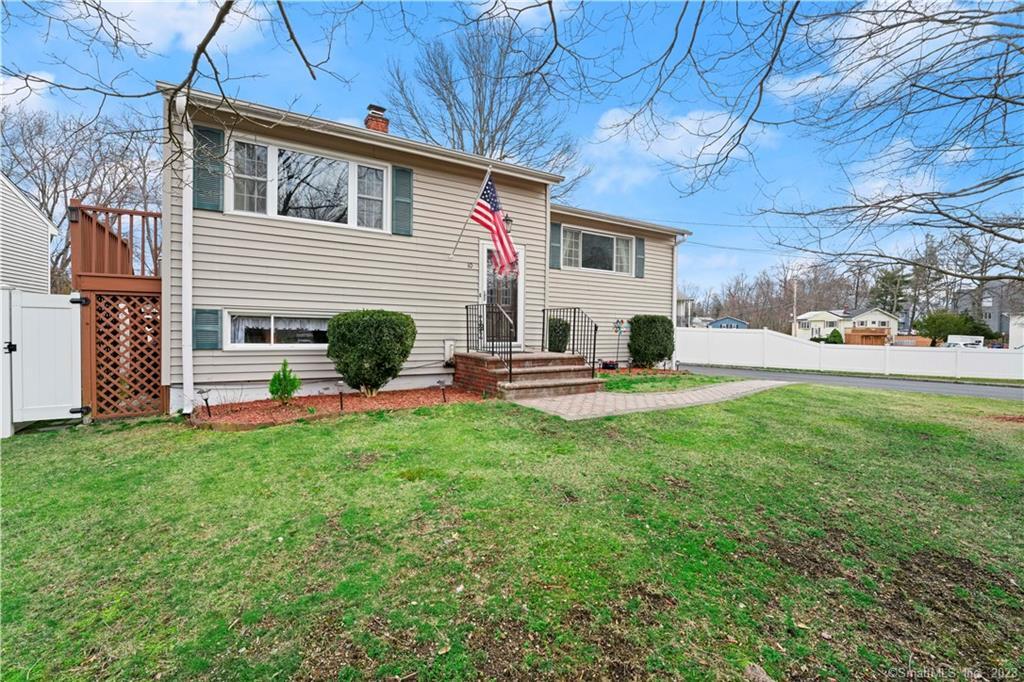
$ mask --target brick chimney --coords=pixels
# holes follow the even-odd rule
[[[384,107],[374,104],[370,104],[367,108],[367,114],[364,120],[364,126],[368,129],[384,133],[388,133],[389,129],[389,119],[384,116],[386,110]]]

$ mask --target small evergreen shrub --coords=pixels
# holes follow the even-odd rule
[[[839,329],[833,329],[827,337],[825,337],[824,342],[828,344],[843,344],[844,340],[843,336]]]
[[[570,331],[570,325],[567,320],[556,318],[551,318],[548,322],[548,351],[558,353],[565,352],[568,346]]]
[[[416,338],[416,327],[412,318],[404,313],[382,310],[360,310],[340,314],[333,317],[328,324],[328,357],[333,361],[337,371],[346,384],[361,391],[365,396],[373,396],[388,382],[397,377],[410,353]]]
[[[284,359],[280,367],[272,376],[269,383],[269,392],[272,398],[276,400],[283,405],[287,404],[291,400],[295,393],[300,387],[302,383],[301,379],[290,369],[286,359]]]
[[[674,352],[674,342],[675,330],[671,319],[667,316],[651,315],[636,315],[629,322],[630,334],[628,344],[628,349],[631,356],[633,366],[644,368],[650,368],[658,363],[671,360]]]

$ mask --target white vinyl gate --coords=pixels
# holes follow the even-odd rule
[[[74,418],[81,405],[80,307],[70,302],[73,296],[29,293],[15,290],[4,290],[4,382],[4,401],[9,407],[4,410],[3,436],[9,435],[10,422],[27,422],[39,420]]]

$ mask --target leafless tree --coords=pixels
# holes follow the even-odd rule
[[[397,129],[413,137],[446,147],[538,168],[568,176],[566,180],[552,191],[557,199],[569,195],[589,170],[581,166],[578,142],[573,137],[560,131],[563,111],[540,76],[531,70],[541,58],[543,48],[534,40],[517,35],[509,21],[495,19],[484,25],[473,25],[459,32],[450,45],[442,39],[423,44],[413,74],[394,59],[389,65],[388,89],[391,93],[391,109]]]
[[[779,245],[845,262],[857,259],[931,268],[944,276],[986,282],[1004,279],[1024,281],[1024,225],[1020,198],[1024,193],[1024,96],[1024,5],[992,1],[967,5],[905,1],[857,4],[782,2],[673,4],[482,0],[454,6],[453,30],[482,30],[501,25],[511,37],[509,59],[523,71],[516,77],[574,101],[615,99],[622,112],[607,131],[637,135],[653,144],[680,192],[696,192],[713,184],[740,164],[757,162],[757,140],[768,131],[788,126],[819,139],[852,181],[848,199],[834,204],[794,205],[768,199],[765,214],[807,224],[807,229],[775,235]],[[296,56],[296,65],[311,78],[343,77],[329,68],[333,38],[356,12],[369,12],[384,25],[424,42],[437,36],[419,36],[425,5],[323,5],[250,4],[223,0],[172,94],[206,83],[231,107],[228,89],[237,76],[214,47],[226,23],[240,17],[254,22]],[[134,37],[130,21],[99,0],[70,3],[44,0],[33,3],[3,5],[5,27],[28,22],[47,32],[60,31],[99,63],[150,49]],[[2,66],[3,77],[24,91],[46,86],[72,96],[88,93],[100,99],[140,100],[153,90],[122,87],[135,74],[86,71],[77,64],[64,64],[79,77],[73,82],[54,82],[12,61]],[[918,261],[907,255],[919,252],[928,233],[950,248],[991,238],[1005,248],[987,248],[987,270],[965,269],[954,260]],[[293,11],[316,13],[321,32],[317,41],[300,34],[288,13]],[[705,115],[680,119],[677,107],[694,103]],[[433,121],[422,128],[439,136],[446,128]],[[444,102],[456,112],[459,102]]]
[[[130,114],[114,117],[63,116],[47,112],[8,108],[0,110],[0,168],[58,227],[59,233],[51,248],[51,286],[55,293],[70,291],[70,245],[65,208],[71,198],[79,198],[89,203],[153,210],[159,207],[161,162],[159,144],[159,122]]]
[[[756,161],[756,140],[767,131],[790,127],[818,139],[852,181],[848,199],[832,204],[790,205],[768,199],[764,214],[806,224],[807,230],[777,233],[772,243],[845,263],[857,259],[896,265],[928,267],[945,276],[979,281],[1024,280],[1024,124],[1024,4],[985,1],[968,5],[897,0],[884,3],[805,3],[797,2],[586,5],[482,0],[463,13],[464,25],[481,14],[508,17],[525,34],[543,36],[548,48],[535,70],[565,90],[600,98],[624,91],[634,93],[610,131],[635,135],[669,152],[661,156],[681,192],[704,190],[739,164]],[[956,262],[917,261],[907,255],[922,251],[927,234],[947,243],[945,247],[996,240],[1006,248],[983,247],[989,256],[985,273]],[[644,26],[671,26],[669,39],[653,44],[643,42]],[[670,109],[684,103],[698,104],[704,115],[680,120]],[[683,98],[690,83],[699,91],[692,103]],[[774,100],[783,103],[782,114],[770,114]],[[539,27],[534,20],[539,12],[547,15]]]

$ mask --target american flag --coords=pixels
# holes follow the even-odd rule
[[[490,232],[494,246],[493,259],[495,271],[499,274],[506,274],[515,270],[517,263],[517,251],[508,232],[495,185],[492,179],[489,175],[483,189],[472,211],[471,218]]]

